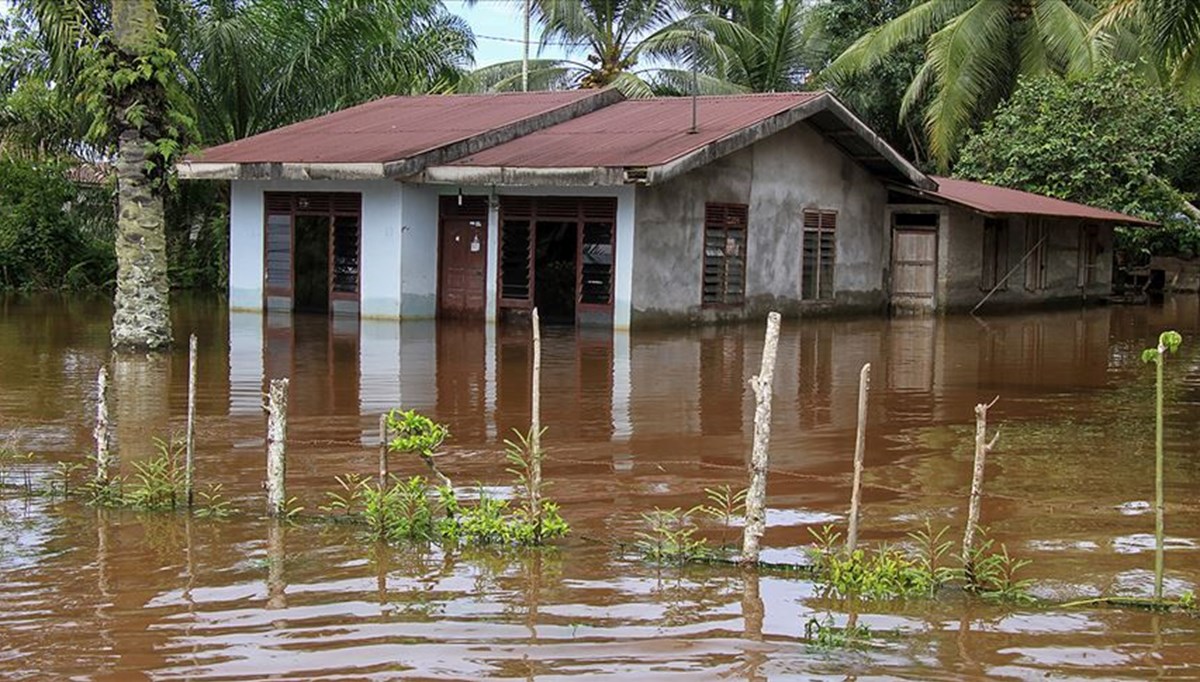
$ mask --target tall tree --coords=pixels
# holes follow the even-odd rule
[[[866,73],[902,47],[916,43],[924,43],[925,59],[906,90],[902,103],[902,118],[922,108],[931,156],[943,170],[949,166],[964,135],[1013,91],[1019,76],[1058,75],[1084,75],[1093,69],[1097,49],[1089,31],[1094,7],[1084,0],[917,0],[913,7],[900,16],[865,34],[829,65],[825,73],[832,78]]]
[[[111,45],[95,57],[92,73],[101,80],[102,89],[92,97],[94,105],[110,118],[117,141],[116,171],[118,186],[118,216],[115,246],[118,267],[111,338],[114,349],[156,349],[166,348],[172,339],[169,311],[169,290],[162,182],[168,170],[171,143],[177,136],[168,134],[166,81],[174,67],[174,55],[163,47],[165,41],[154,0],[119,0],[113,4]]]
[[[677,0],[532,0],[533,17],[542,27],[541,46],[555,44],[566,47],[568,55],[584,54],[582,61],[571,58],[560,60],[532,59],[529,65],[529,89],[540,89],[617,87],[629,97],[647,97],[659,92],[690,92],[694,82],[703,93],[741,92],[746,89],[707,71],[694,74],[684,63],[694,59],[699,63],[720,63],[722,50],[719,39],[741,30],[736,24],[706,11],[687,12]],[[517,90],[521,88],[521,62],[513,61],[484,67],[472,74],[471,83],[476,89]]]

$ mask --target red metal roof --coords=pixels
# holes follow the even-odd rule
[[[190,160],[205,163],[383,163],[407,158],[566,106],[597,94],[595,89],[551,92],[463,95],[398,96],[385,98],[201,151]]]
[[[1074,218],[1132,225],[1152,226],[1156,223],[1115,212],[1019,190],[965,180],[933,176],[939,190],[924,193],[986,213],[1001,214],[1035,215]]]
[[[790,93],[724,96],[706,96],[697,98],[698,133],[690,133],[692,118],[692,97],[683,97],[625,100],[579,117],[462,158],[448,165],[482,167],[548,168],[643,167],[662,165],[762,121],[787,111],[821,96],[824,92],[795,92]]]

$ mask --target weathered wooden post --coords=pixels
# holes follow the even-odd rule
[[[535,528],[540,530],[541,510],[540,498],[541,476],[541,450],[540,446],[541,430],[540,406],[541,356],[540,316],[536,307],[532,311],[533,356],[532,361],[531,396],[530,452],[527,454],[530,458],[530,510]]]
[[[987,404],[980,403],[975,406],[976,424],[974,465],[967,520],[962,549],[962,557],[969,585],[974,583],[974,559],[973,554],[975,534],[979,524],[981,498],[986,458],[999,436],[998,431],[989,443],[986,436],[988,410],[999,400],[998,396]]]
[[[287,422],[288,378],[270,380],[268,397],[267,456],[267,511],[270,516],[285,516],[287,502],[285,485],[286,471],[286,444]]]
[[[869,388],[871,364],[866,362],[860,372],[860,378],[858,402],[858,416],[853,471],[852,495],[847,538],[847,552],[852,553],[856,550],[858,538],[858,531],[861,497],[861,486],[865,444],[865,436],[867,417],[867,400]]]
[[[96,474],[95,478],[98,483],[107,485],[110,480],[111,470],[117,463],[117,459],[111,450],[111,441],[108,404],[108,375],[107,368],[101,367],[98,372],[97,383],[97,394],[96,423],[93,434],[96,446]]]
[[[379,442],[378,469],[378,486],[380,490],[386,489],[389,475],[388,464],[388,450],[389,446],[388,435],[388,413],[381,413],[379,420]]]
[[[189,354],[187,416],[185,439],[185,485],[187,505],[190,509],[194,502],[194,467],[197,371],[197,335],[191,334],[189,341]]]
[[[771,423],[771,403],[773,395],[773,380],[780,328],[780,315],[776,312],[770,312],[768,319],[760,372],[749,381],[756,399],[753,446],[749,464],[750,482],[745,504],[746,522],[744,529],[741,562],[746,563],[756,563],[759,558],[759,541],[765,530],[765,505]]]

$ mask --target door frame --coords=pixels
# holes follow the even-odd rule
[[[480,253],[483,257],[483,275],[479,282],[483,304],[478,316],[486,319],[488,307],[487,285],[488,281],[488,224],[490,208],[490,198],[486,195],[439,195],[436,259],[436,317],[440,319],[445,315],[443,292],[443,269],[445,265],[445,259],[442,247],[446,221],[469,221],[478,220],[480,224],[479,232],[481,241]]]
[[[938,306],[938,292],[939,284],[942,230],[947,224],[947,213],[938,207],[918,207],[906,208],[896,207],[889,210],[887,220],[889,228],[888,271],[888,305],[891,310],[927,312],[937,311]],[[918,296],[909,292],[899,292],[895,290],[896,243],[899,233],[926,234],[932,236],[934,248],[931,261],[911,261],[913,265],[929,263],[933,266],[933,281],[927,304],[917,305],[911,304],[926,300],[926,296]],[[935,224],[930,226],[916,225],[898,225],[896,217],[901,215],[930,215],[937,219]],[[897,306],[898,298],[911,303]]]

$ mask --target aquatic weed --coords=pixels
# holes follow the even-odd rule
[[[825,650],[855,648],[862,648],[870,642],[871,632],[868,626],[855,623],[849,623],[843,627],[837,626],[831,613],[826,615],[825,619],[819,619],[815,616],[809,618],[805,625],[805,632],[804,639],[813,647],[820,650]]]
[[[1034,582],[1030,579],[1017,578],[1017,573],[1032,563],[1030,559],[1017,559],[1010,554],[1005,544],[1001,543],[999,551],[993,551],[994,539],[986,537],[987,528],[980,528],[982,541],[972,550],[969,559],[970,571],[964,571],[966,582],[966,589],[988,599],[1021,603],[1030,603],[1036,600],[1028,591]]]

